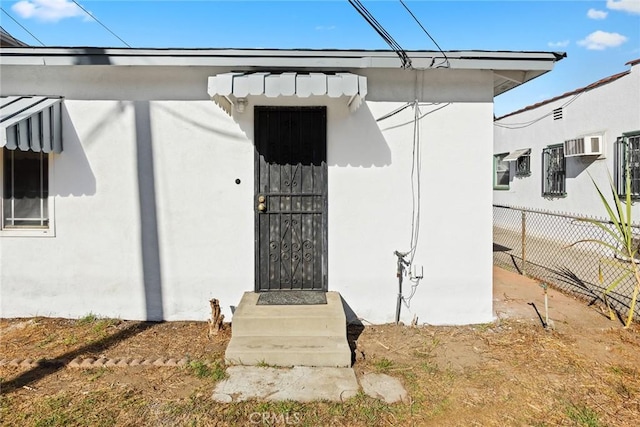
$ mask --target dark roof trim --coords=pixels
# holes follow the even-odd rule
[[[29,45],[14,37],[0,26],[0,47],[27,47]]]
[[[530,105],[518,110],[496,118],[494,122],[526,111],[532,110],[555,101],[580,93],[585,92],[612,82],[630,73],[630,69],[629,70],[604,78],[588,85],[549,99]]]

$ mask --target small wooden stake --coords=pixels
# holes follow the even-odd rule
[[[214,335],[217,335],[219,331],[223,330],[223,324],[224,316],[225,315],[221,314],[219,300],[214,298],[214,299],[209,300],[212,312],[211,317],[208,322],[209,324],[209,329],[208,336],[209,338]]]

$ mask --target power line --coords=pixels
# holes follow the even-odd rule
[[[503,128],[508,129],[518,129],[525,128],[532,125],[553,114],[553,111],[551,111],[527,122],[513,123],[498,123],[494,120],[494,126]],[[557,108],[564,108],[568,106],[585,92],[580,92],[572,97],[572,98]]]
[[[75,0],[72,0],[73,4],[74,3],[81,9],[90,17],[98,23],[113,35],[117,38],[124,44],[128,47],[131,48],[129,44],[116,34],[92,14],[90,13],[82,6]]]
[[[0,7],[1,10],[18,25],[36,40],[43,46],[45,46],[45,44],[32,33],[25,27],[19,22],[3,8]]]
[[[444,67],[450,67],[450,64],[448,59],[446,55],[435,40],[424,27],[418,19],[408,7],[404,2],[403,0],[399,0],[400,2],[404,7],[407,11],[413,18],[420,27],[436,46],[440,52],[441,52],[444,57],[446,61],[446,66]]]
[[[402,62],[402,68],[412,68],[411,60],[405,51],[363,5],[359,0],[349,0],[349,2],[372,27],[385,41],[400,58]]]

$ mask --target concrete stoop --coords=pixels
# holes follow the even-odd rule
[[[336,292],[327,292],[327,304],[317,305],[257,305],[259,294],[254,292],[245,292],[233,315],[232,324],[232,337],[225,353],[226,364],[235,365],[308,366],[329,367],[351,367],[351,353],[346,336],[346,318],[340,295]]]

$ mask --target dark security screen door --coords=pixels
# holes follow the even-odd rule
[[[256,291],[299,290],[327,290],[327,177],[326,154],[326,107],[255,107],[255,139],[256,155],[255,174],[256,268]]]

